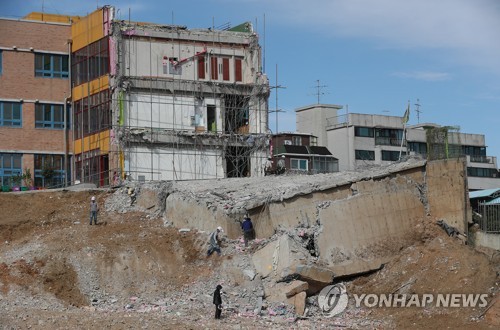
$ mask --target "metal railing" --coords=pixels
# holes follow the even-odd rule
[[[489,205],[485,203],[479,203],[479,212],[481,215],[481,219],[479,219],[479,224],[480,228],[483,232],[490,233],[500,233],[500,204],[495,204]]]
[[[470,162],[482,163],[486,163],[493,164],[493,160],[492,157],[486,156],[470,155]]]

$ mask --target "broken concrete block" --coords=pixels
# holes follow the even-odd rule
[[[181,233],[190,232],[190,229],[188,228],[181,228],[183,229],[179,229],[180,234]]]
[[[345,263],[334,265],[331,267],[336,277],[347,276],[359,274],[380,269],[380,268],[392,258],[389,257],[385,257],[366,261],[367,260],[359,260],[350,261]]]
[[[283,283],[265,283],[264,285],[265,293],[265,297],[266,301],[271,302],[286,302],[287,298],[285,293],[287,284],[282,282]]]
[[[292,239],[287,235],[283,235],[275,241],[268,244],[261,249],[255,252],[252,258],[256,271],[264,277],[264,278],[272,275],[273,278],[282,278],[284,275],[293,274],[297,265],[305,262],[310,256],[306,249]]]
[[[295,308],[295,313],[301,316],[303,315],[305,311],[306,301],[306,292],[301,292],[296,295],[295,296],[294,306]]]
[[[313,265],[298,265],[295,271],[297,275],[299,275],[302,280],[311,281],[322,283],[327,285],[333,282],[334,276],[335,278],[335,273],[331,270],[326,268]]]
[[[308,288],[308,283],[306,282],[295,280],[288,284],[288,286],[284,289],[286,289],[285,294],[287,298],[289,298],[299,293],[307,290]]]
[[[256,274],[253,270],[249,269],[244,269],[246,270],[243,270],[244,275],[245,275],[251,280],[253,280],[255,278]]]

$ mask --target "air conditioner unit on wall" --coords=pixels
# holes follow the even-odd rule
[[[292,141],[290,140],[284,140],[284,145],[292,145]]]

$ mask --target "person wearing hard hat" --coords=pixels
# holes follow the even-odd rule
[[[224,232],[222,228],[223,227],[218,226],[216,230],[210,234],[209,243],[209,248],[207,252],[207,257],[211,255],[215,250],[219,256],[221,255],[220,242],[219,233]]]
[[[97,213],[99,209],[96,200],[95,196],[93,196],[91,197],[90,210],[90,226],[94,220],[94,224],[97,225]]]

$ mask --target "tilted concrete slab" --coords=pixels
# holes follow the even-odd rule
[[[296,242],[287,235],[283,235],[275,241],[268,244],[263,248],[255,252],[252,258],[256,271],[264,278],[269,276],[277,280],[295,273],[296,266],[306,262],[310,256],[308,252],[298,243]]]

